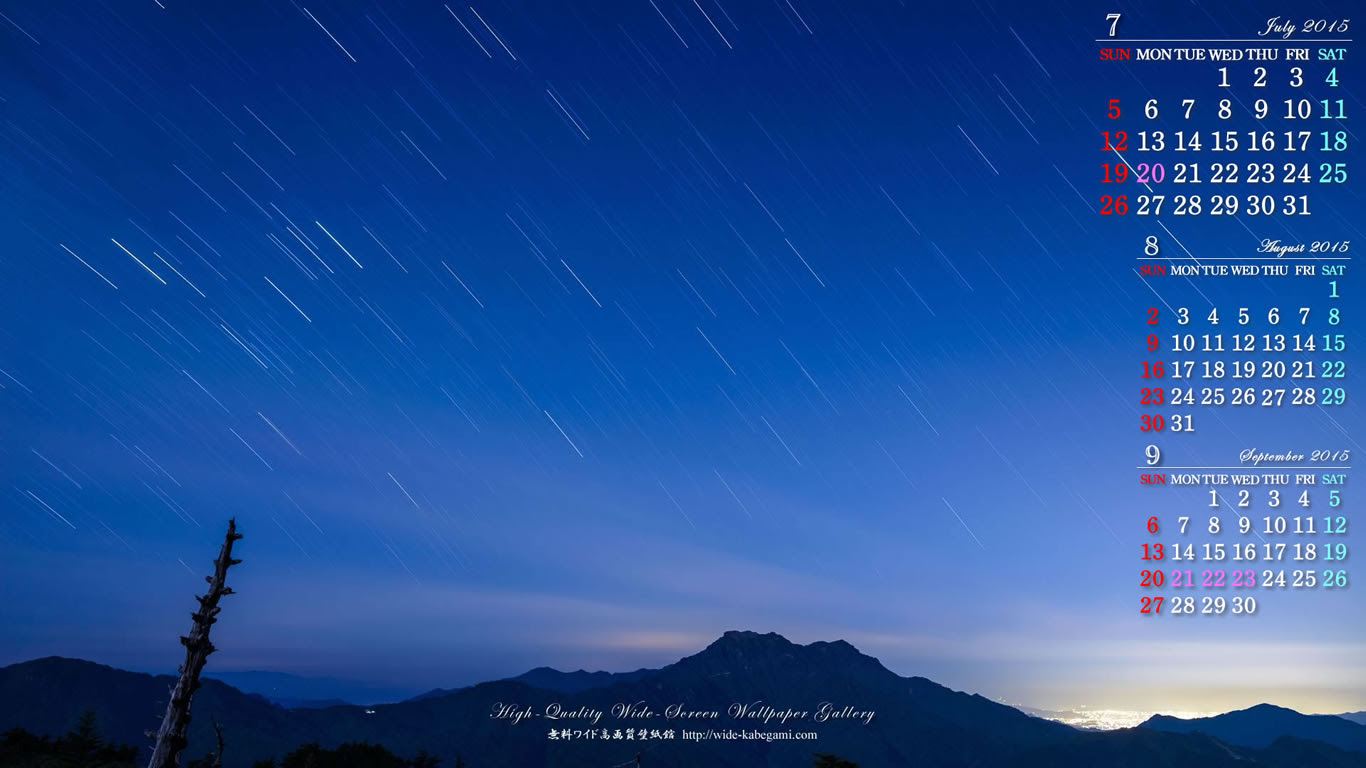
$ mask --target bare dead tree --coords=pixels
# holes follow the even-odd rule
[[[236,532],[235,519],[231,519],[224,543],[216,560],[214,574],[205,578],[210,587],[205,595],[196,597],[200,608],[192,614],[193,623],[189,635],[180,637],[180,643],[186,647],[185,661],[179,670],[179,677],[171,692],[164,717],[156,737],[156,744],[148,768],[179,768],[182,754],[188,743],[188,731],[192,696],[201,687],[200,676],[208,657],[215,649],[209,639],[210,630],[220,612],[219,599],[234,592],[226,584],[227,570],[242,561],[231,558],[233,544],[243,536]],[[221,730],[219,736],[219,757],[222,752]]]
[[[215,717],[211,716],[211,722],[215,731],[217,745],[217,749],[213,756],[212,768],[222,768],[222,760],[224,752],[224,741],[221,727]]]

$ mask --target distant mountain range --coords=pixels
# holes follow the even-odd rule
[[[795,768],[810,765],[812,752],[834,753],[867,768],[1084,768],[1091,766],[1110,768],[1366,768],[1366,724],[1265,706],[1198,720],[1153,717],[1143,727],[1107,732],[1086,732],[1036,717],[976,695],[953,691],[922,677],[900,677],[843,641],[797,645],[776,634],[728,632],[701,652],[659,669],[617,674],[536,669],[522,676],[451,691],[433,691],[396,704],[289,709],[216,680],[207,680],[194,701],[189,758],[206,754],[213,742],[210,715],[220,724],[226,741],[225,768],[246,768],[258,759],[281,756],[310,741],[326,747],[363,740],[410,757],[422,748],[452,767],[458,754],[470,768],[601,768],[630,762],[638,752],[649,768]],[[17,726],[41,735],[66,733],[86,708],[94,711],[107,738],[146,748],[144,732],[157,724],[173,678],[128,672],[84,661],[52,657],[0,668],[0,732]],[[628,729],[654,730],[816,732],[818,740],[697,740],[551,739],[551,729]],[[810,716],[783,721],[729,717],[727,709],[738,702],[764,715],[763,706],[812,712],[824,701],[843,716],[816,723]],[[622,719],[613,715],[614,704],[648,706],[654,716]],[[665,718],[666,709],[675,704],[692,713],[716,711],[715,719]],[[505,705],[531,714],[520,722],[491,716]],[[550,705],[559,705],[561,720],[546,717]]]
[[[547,667],[539,667],[516,677],[507,679],[523,683],[533,688],[562,693],[578,693],[588,690],[607,687],[614,683],[638,680],[657,671],[645,669],[625,673],[591,672],[580,670],[573,672],[563,672]],[[430,699],[448,695],[462,689],[437,688],[414,697],[410,700]]]
[[[223,682],[245,693],[257,694],[285,708],[323,708],[342,705],[366,706],[439,697],[456,692],[459,688],[436,688],[419,694],[414,689],[378,685],[357,681],[326,677],[307,677],[272,671],[247,670],[210,673],[204,677]],[[547,667],[539,667],[510,679],[536,688],[564,693],[578,693],[589,689],[605,687],[613,683],[637,680],[657,670],[641,669],[634,672],[619,673],[578,671],[564,672]]]
[[[220,672],[206,672],[206,677],[218,680],[247,693],[257,693],[285,707],[315,707],[342,704],[365,705],[403,701],[416,695],[420,689],[375,685],[363,682],[327,677],[307,677],[272,671],[224,671]]]
[[[1144,722],[1142,727],[1174,733],[1204,733],[1229,744],[1258,748],[1268,747],[1279,737],[1286,736],[1329,744],[1347,750],[1366,753],[1366,726],[1339,716],[1323,715],[1305,715],[1292,710],[1267,704],[1261,704],[1253,707],[1212,717],[1186,720],[1161,715],[1157,715]]]
[[[640,669],[633,672],[619,673],[577,671],[566,673],[546,667],[539,667],[512,679],[534,687],[564,693],[576,693],[597,688],[604,688],[614,684],[635,682],[656,673],[660,670]]]

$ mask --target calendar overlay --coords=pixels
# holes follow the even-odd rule
[[[1098,213],[1117,229],[1110,258],[1131,268],[1141,284],[1142,303],[1134,306],[1133,367],[1115,380],[1131,382],[1136,399],[1137,479],[1146,512],[1133,522],[1136,591],[1133,609],[1155,621],[1250,620],[1303,592],[1336,592],[1345,610],[1350,586],[1352,438],[1335,417],[1351,407],[1350,379],[1359,286],[1353,282],[1353,209],[1361,206],[1350,190],[1353,105],[1346,80],[1352,47],[1350,18],[1250,18],[1230,40],[1145,37],[1112,12],[1098,44],[1100,65],[1114,69],[1117,95],[1100,103]],[[1146,72],[1180,68],[1188,93],[1146,93],[1140,85]]]

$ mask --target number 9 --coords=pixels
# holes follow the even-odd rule
[[[1148,445],[1145,450],[1148,466],[1154,466],[1160,463],[1161,459],[1161,450],[1155,445]]]

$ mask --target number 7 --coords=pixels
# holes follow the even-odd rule
[[[1117,25],[1121,17],[1121,13],[1111,13],[1106,15],[1106,20],[1110,22],[1110,27],[1109,36],[1112,37],[1116,36]]]

